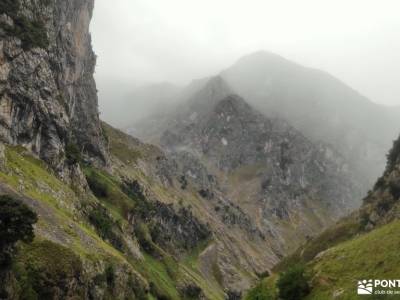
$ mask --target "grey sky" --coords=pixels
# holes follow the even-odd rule
[[[212,75],[229,66],[242,56],[258,50],[268,50],[304,65],[324,70],[339,78],[375,102],[393,105],[400,105],[400,1],[391,0],[380,1],[360,0],[346,0],[327,1],[315,0],[291,1],[249,0],[245,1],[225,0],[96,0],[94,17],[91,28],[95,50],[99,57],[96,75],[99,91],[101,108],[107,107],[116,91],[122,92],[144,83],[162,81],[168,81],[178,84],[188,83],[191,79]]]

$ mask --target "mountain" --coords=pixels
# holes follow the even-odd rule
[[[400,129],[399,110],[393,108],[375,104],[334,77],[324,72],[304,67],[272,53],[261,51],[244,57],[220,74],[234,90],[267,116],[278,117],[285,119],[307,137],[314,141],[321,141],[333,145],[351,164],[351,168],[357,171],[357,177],[364,180],[365,192],[383,171],[385,163],[385,155],[389,151],[391,143],[396,137]]]
[[[272,264],[310,235],[329,225],[340,216],[357,207],[362,193],[348,170],[345,159],[331,147],[322,143],[314,144],[286,122],[280,119],[269,119],[257,112],[239,96],[232,94],[232,90],[220,76],[211,79],[176,110],[160,127],[158,143],[185,171],[185,178],[191,178],[198,183],[198,192],[220,211],[220,194],[225,200],[236,205],[253,221],[255,226],[267,239],[275,253],[275,258],[270,258],[268,263]]]
[[[400,227],[399,217],[400,207],[399,196],[400,176],[399,172],[400,162],[400,137],[393,144],[388,156],[386,168],[383,174],[377,181],[363,202],[361,208],[350,215],[340,220],[333,226],[314,238],[306,242],[292,254],[285,258],[273,268],[274,272],[270,278],[265,279],[258,284],[253,293],[249,293],[246,299],[261,299],[253,296],[257,294],[264,299],[277,299],[278,290],[276,286],[277,279],[290,269],[299,264],[305,265],[305,269],[311,290],[305,299],[360,299],[356,293],[358,280],[374,278],[379,279],[388,279],[397,278],[400,271],[397,251],[399,240],[398,231]],[[387,295],[385,299],[397,299],[397,295]]]

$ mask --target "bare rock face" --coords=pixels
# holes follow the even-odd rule
[[[76,0],[72,1],[54,0],[47,1],[39,0],[22,0],[13,2],[7,1],[1,6],[0,17],[0,137],[7,144],[22,145],[46,161],[60,172],[64,169],[67,145],[75,145],[86,158],[103,165],[108,161],[98,115],[96,88],[93,76],[96,59],[91,47],[91,38],[88,30],[94,4],[94,0]]]

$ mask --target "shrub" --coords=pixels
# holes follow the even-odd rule
[[[95,175],[97,174],[91,174],[90,176],[86,176],[86,179],[88,183],[89,187],[95,196],[99,198],[105,198],[109,196],[109,188],[107,184],[100,180],[98,176]]]
[[[201,288],[194,284],[190,284],[182,288],[183,299],[200,299],[202,292]]]
[[[68,143],[65,148],[66,157],[68,164],[72,165],[77,163],[81,162],[81,154],[79,149],[76,145],[72,143]]]
[[[399,199],[400,197],[400,184],[399,184],[396,182],[390,182],[389,184],[389,188],[390,192],[394,199]]]
[[[123,243],[121,239],[113,230],[115,223],[111,217],[107,213],[106,209],[102,206],[98,206],[89,213],[89,221],[95,228],[98,233],[104,240],[108,240],[116,249],[121,250],[123,249]]]
[[[2,265],[10,263],[12,254],[13,254],[15,245],[18,241],[29,242],[33,242],[34,234],[33,224],[37,222],[37,215],[27,206],[20,201],[8,195],[2,195],[0,198],[0,265]]]
[[[279,290],[279,297],[284,300],[299,300],[305,297],[309,293],[310,289],[308,283],[307,277],[305,275],[305,269],[303,265],[298,265],[293,267],[288,269],[288,270],[281,274],[277,282],[277,286]]]
[[[151,295],[155,297],[159,300],[171,300],[171,297],[167,295],[162,291],[161,290],[154,282],[150,282],[149,286],[150,292]]]
[[[105,270],[105,276],[108,287],[109,287],[113,288],[115,284],[115,273],[114,266],[112,264],[108,264]]]
[[[135,234],[140,245],[143,251],[153,256],[157,256],[159,254],[156,246],[153,241],[149,232],[149,230],[146,224],[142,222],[140,222],[134,227]]]

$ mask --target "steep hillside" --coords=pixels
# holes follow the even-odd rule
[[[299,264],[305,264],[311,290],[310,294],[304,299],[359,299],[356,290],[358,280],[369,279],[396,279],[400,271],[398,267],[399,263],[397,252],[399,240],[398,234],[399,226],[399,195],[397,187],[400,182],[399,170],[400,164],[400,138],[395,141],[391,150],[388,155],[386,170],[369,193],[360,209],[353,213],[302,246],[291,255],[285,258],[273,268],[275,274],[284,272]],[[261,299],[274,299],[278,293],[275,286],[278,275],[274,275],[260,283],[256,290],[266,297]],[[398,295],[375,295],[376,299],[398,299]],[[250,292],[248,299],[253,299]]]
[[[322,141],[332,145],[352,163],[351,167],[357,171],[358,178],[364,178],[365,192],[383,171],[385,162],[384,156],[390,148],[390,145],[400,130],[399,111],[373,103],[337,79],[322,71],[306,68],[271,53],[260,51],[242,58],[234,65],[221,73],[221,75],[235,91],[268,116],[277,116],[286,120],[311,139],[315,141]]]

